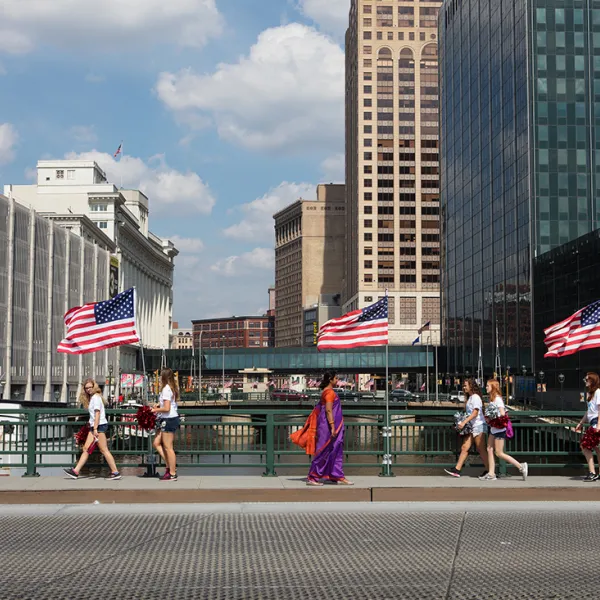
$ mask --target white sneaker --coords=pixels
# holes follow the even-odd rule
[[[488,473],[484,476],[479,478],[482,480],[489,481],[493,481],[497,480],[497,478],[495,474]]]
[[[520,471],[522,476],[523,481],[525,481],[527,480],[528,472],[528,464],[526,463],[521,463],[521,467]]]

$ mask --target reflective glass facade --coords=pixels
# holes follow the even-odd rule
[[[243,349],[225,349],[225,371],[235,373],[243,369],[266,368],[278,373],[289,373],[293,374],[322,371],[330,369],[346,372],[367,373],[383,373],[385,369],[385,347],[351,349],[339,352],[317,352],[316,348],[279,348],[259,350]],[[425,371],[427,364],[427,348],[418,346],[412,347],[399,347],[389,346],[389,363],[390,371],[396,373],[400,371]],[[167,366],[178,371],[190,371],[192,358],[191,350],[166,350]],[[217,374],[221,372],[223,364],[223,354],[221,350],[203,350],[203,371],[207,376],[210,372]],[[145,363],[147,372],[161,368],[161,351],[145,350]],[[429,348],[429,367],[433,368],[433,350]],[[138,356],[138,369],[142,369],[141,356]]]
[[[445,0],[440,13],[440,65],[443,255],[443,340],[448,352],[448,369],[455,372],[476,371],[480,334],[482,339],[484,372],[493,372],[497,345],[502,366],[533,368],[532,295],[533,260],[537,256],[592,230],[597,226],[596,175],[595,87],[594,74],[600,61],[600,0]]]

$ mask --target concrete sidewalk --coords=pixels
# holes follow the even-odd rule
[[[270,502],[425,502],[526,501],[600,501],[600,482],[584,483],[580,477],[532,476],[525,482],[516,476],[494,481],[481,481],[475,476],[456,479],[449,476],[400,476],[388,478],[373,476],[357,476],[352,478],[355,483],[352,487],[326,483],[323,487],[308,487],[302,476],[283,476],[277,477],[210,475],[202,476],[188,476],[181,474],[177,482],[166,482],[127,475],[118,481],[106,481],[102,478],[81,478],[75,481],[67,477],[51,476],[28,478],[13,476],[0,478],[0,504],[83,504],[96,501],[114,503],[221,503]]]

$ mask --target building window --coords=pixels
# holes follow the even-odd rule
[[[394,37],[393,32],[387,32],[387,40],[389,41],[393,41]]]
[[[372,19],[370,18],[364,18],[363,21],[363,26],[366,27],[372,27]]]
[[[70,180],[74,180],[75,178],[75,170],[67,170],[67,179]]]
[[[373,254],[373,250],[372,247],[365,247],[364,250],[364,255],[369,256],[370,256]]]
[[[372,206],[365,206],[364,209],[364,213],[367,214],[372,214]]]
[[[370,98],[365,98],[363,103],[364,107],[371,107],[372,105],[372,99]]]
[[[367,201],[372,201],[372,192],[365,192],[364,195],[364,200]]]
[[[414,41],[415,40],[415,36],[414,32],[410,32],[409,35],[409,39],[410,41]]]
[[[372,38],[372,32],[370,31],[364,31],[363,34],[363,39],[366,40],[371,40]]]
[[[372,86],[368,85],[365,85],[363,88],[363,92],[366,94],[371,94],[372,92]]]
[[[105,221],[102,221],[98,222],[98,227],[101,229],[107,229],[108,227],[108,223]]]
[[[372,160],[372,152],[364,152],[363,157],[363,159],[368,161]]]
[[[372,233],[364,233],[364,241],[369,242],[373,241],[372,240]]]
[[[372,112],[364,112],[363,115],[363,119],[366,120],[372,120]]]
[[[56,170],[56,179],[64,179],[64,170]]]
[[[364,227],[367,228],[372,228],[372,220],[364,220]]]
[[[363,46],[363,54],[372,54],[372,46],[365,46],[367,45]]]
[[[399,32],[398,35],[398,41],[404,41],[404,32]]]
[[[366,68],[372,67],[372,59],[363,59],[363,66]]]
[[[372,179],[364,179],[364,187],[372,187]]]
[[[363,145],[366,147],[372,147],[372,139],[364,139],[364,141]]]
[[[367,269],[372,269],[373,267],[372,260],[365,260],[364,263],[364,268]]]
[[[418,35],[420,35],[420,41],[425,41],[426,37],[426,34],[423,32],[422,32]]]
[[[377,40],[382,40],[383,38],[383,32],[379,31],[377,31]]]
[[[371,174],[373,169],[371,165],[364,165],[364,173],[369,174]]]
[[[370,5],[364,5],[363,9],[363,13],[366,14],[371,14],[372,12],[372,6]]]
[[[93,204],[91,208],[92,211],[95,212],[106,212],[108,207],[107,206],[106,204]]]
[[[372,126],[370,125],[364,125],[364,131],[362,131],[366,134],[371,134],[372,132]]]
[[[364,282],[367,283],[372,283],[373,281],[373,275],[371,274],[365,274],[364,278]]]

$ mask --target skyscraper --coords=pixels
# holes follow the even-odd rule
[[[445,0],[440,12],[441,140],[444,249],[443,258],[443,339],[448,348],[448,368],[454,372],[474,371],[481,331],[485,368],[490,373],[497,346],[504,369],[511,364],[512,372],[531,371],[533,363],[532,322],[536,313],[532,288],[534,259],[599,227],[600,205],[596,199],[600,191],[600,135],[600,0],[532,0],[522,3],[505,0]]]
[[[411,344],[417,335],[417,329],[427,321],[431,321],[431,341],[436,344],[439,338],[440,306],[439,293],[440,277],[438,86],[437,14],[442,1],[412,0],[352,0],[349,27],[346,36],[346,185],[347,201],[346,258],[344,292],[344,310],[351,310],[371,304],[389,291],[390,342],[394,344]]]

